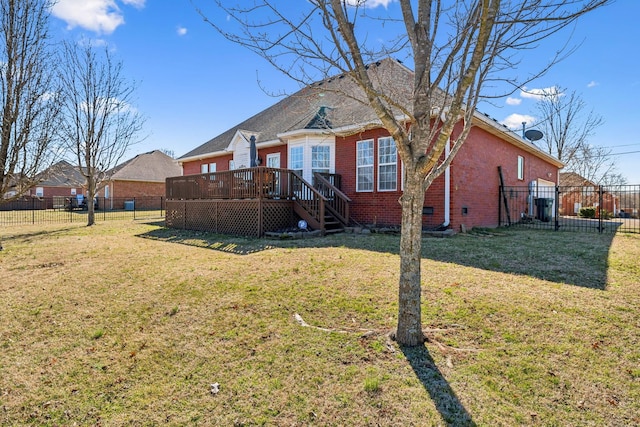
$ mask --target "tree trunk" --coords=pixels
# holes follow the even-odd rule
[[[421,256],[422,234],[422,211],[425,195],[420,178],[407,173],[404,191],[400,201],[402,208],[402,225],[400,247],[400,259],[401,265],[400,269],[399,290],[398,323],[396,334],[396,340],[400,345],[409,346],[416,346],[424,343],[424,336],[422,331],[421,312]]]
[[[88,219],[87,226],[91,226],[95,224],[95,219],[94,200],[96,192],[96,188],[95,179],[92,177],[88,179],[87,194],[87,217]]]

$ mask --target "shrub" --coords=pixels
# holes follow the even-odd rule
[[[594,207],[581,207],[579,211],[578,216],[584,218],[595,218],[596,214],[596,208]]]

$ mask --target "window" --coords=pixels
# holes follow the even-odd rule
[[[387,137],[378,139],[378,191],[395,191],[397,188],[397,156],[395,143],[392,137]]]
[[[204,174],[208,173],[208,165],[206,164],[202,164],[201,167],[201,173]]]
[[[374,152],[373,140],[357,141],[356,151],[356,166],[357,170],[356,175],[356,191],[361,192],[369,192],[373,191]]]
[[[312,149],[312,173],[323,173],[327,174],[330,173],[330,146],[313,146]]]
[[[229,163],[229,170],[234,170],[235,168],[235,164],[234,160],[230,160]]]
[[[290,169],[296,172],[302,177],[304,161],[303,160],[304,146],[294,146],[296,147],[291,147],[290,152],[290,157],[289,161],[290,165]]]
[[[36,187],[36,196],[39,197],[43,197],[44,195],[44,191],[43,187]]]
[[[518,176],[518,180],[524,180],[524,159],[522,156],[518,156],[518,160],[517,167],[518,168],[517,172]]]
[[[71,191],[70,195],[71,194],[72,195],[76,195],[76,190],[75,188],[71,188],[70,192]]]
[[[108,199],[110,196],[110,190],[108,185],[106,185],[105,188],[104,193],[104,197]]]
[[[216,172],[217,168],[217,164],[215,163],[210,163],[208,172],[211,173],[212,173]]]
[[[266,166],[272,168],[280,168],[280,153],[273,153],[271,154],[267,154],[266,159]]]

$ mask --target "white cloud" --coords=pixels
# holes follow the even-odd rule
[[[522,123],[526,122],[527,126],[531,126],[532,124],[536,122],[536,118],[529,115],[524,115],[515,113],[509,116],[500,122],[509,128],[509,129],[516,130],[522,129]]]
[[[177,33],[179,36],[183,36],[187,34],[187,28],[180,26],[177,29]]]
[[[146,0],[122,0],[122,1],[124,4],[132,6],[139,9],[142,9],[145,5]]]
[[[383,7],[387,8],[389,4],[396,0],[347,0],[346,3],[351,6],[363,6],[369,8],[375,8],[379,6],[383,6]]]
[[[52,8],[52,14],[66,22],[69,29],[79,27],[102,34],[110,34],[119,26],[125,23],[123,14],[115,0],[59,0]],[[123,4],[139,8],[144,7],[146,0],[122,0]]]
[[[525,87],[521,90],[520,94],[522,98],[525,98],[539,100],[547,96],[563,96],[564,94],[560,92],[559,88],[555,86],[544,88],[534,88],[530,89]]]
[[[508,97],[505,102],[506,102],[507,105],[514,106],[520,105],[522,101],[522,99],[518,98]]]
[[[599,85],[600,84],[595,81],[592,81],[587,84],[588,89],[589,88],[591,88]]]

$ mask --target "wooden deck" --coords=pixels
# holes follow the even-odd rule
[[[166,223],[168,227],[261,237],[265,232],[278,231],[296,226],[298,219],[304,219],[311,229],[320,230],[324,233],[339,231],[349,223],[349,207],[350,199],[340,191],[334,183],[339,183],[339,175],[328,175],[314,174],[314,187],[291,170],[275,168],[258,167],[221,172],[166,178]]]

